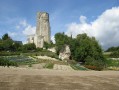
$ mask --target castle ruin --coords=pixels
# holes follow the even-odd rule
[[[50,43],[50,27],[49,18],[49,14],[45,12],[38,12],[37,15],[37,20],[36,33],[33,35],[29,35],[27,40],[29,44],[30,43],[34,43],[36,46],[36,47],[43,48],[44,42]]]

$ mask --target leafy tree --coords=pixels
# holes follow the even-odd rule
[[[48,49],[50,45],[46,42],[44,42],[44,48],[47,49]]]
[[[119,46],[115,47],[111,47],[106,50],[106,52],[112,52],[119,51]]]
[[[51,43],[44,42],[44,46],[42,46],[46,49],[50,48],[55,47],[55,43],[54,45],[52,41],[49,42]]]
[[[12,51],[13,47],[13,41],[10,39],[6,39],[5,41],[4,39],[2,46],[3,44],[3,49],[6,51]]]
[[[35,50],[36,50],[36,45],[34,43],[30,43],[28,44],[24,44],[22,47],[22,51]]]
[[[113,51],[110,55],[110,57],[115,58],[119,58],[119,51]]]
[[[2,36],[2,40],[4,40],[11,39],[7,33]]]
[[[95,60],[104,59],[102,52],[101,45],[100,47],[98,43],[93,36],[92,38],[89,37],[85,34],[81,34],[76,37],[78,38],[76,38],[79,43],[79,47],[77,47],[75,51],[75,56],[76,54],[75,58],[77,61],[81,61],[85,63],[85,58],[88,56],[93,57]]]
[[[56,47],[56,51],[58,55],[60,51],[65,44],[69,44],[69,37],[63,33],[57,33],[56,35],[55,33],[55,37]]]
[[[92,61],[93,60],[92,64],[93,63],[96,65],[104,66],[105,62],[105,58],[103,56],[102,50],[100,45],[98,43],[94,37],[90,37],[86,35],[88,34],[83,33],[85,34],[81,34],[77,35],[77,36],[76,38],[68,37],[69,36],[62,34],[64,33],[57,33],[55,36],[56,43],[57,53],[58,55],[59,53],[59,51],[64,47],[62,46],[66,44],[70,46],[71,54],[72,59],[73,59],[79,62],[83,62],[83,64],[88,64],[86,63],[88,59],[86,58],[90,57],[91,57]],[[90,59],[89,60],[90,62]]]
[[[13,46],[12,50],[15,51],[21,51],[22,46],[23,45],[17,42],[13,42],[13,44],[12,48]]]

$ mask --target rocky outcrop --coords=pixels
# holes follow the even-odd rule
[[[55,47],[51,48],[48,48],[49,51],[56,53],[56,51]]]
[[[64,48],[63,47],[59,54],[59,58],[62,60],[69,60],[71,55],[70,47],[67,45],[65,45]]]

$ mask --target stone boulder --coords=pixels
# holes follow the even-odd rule
[[[48,48],[49,51],[56,53],[56,51],[55,47],[51,47],[53,48]]]
[[[59,54],[59,58],[62,60],[69,60],[71,55],[70,47],[67,45],[65,45],[64,48],[62,48]]]

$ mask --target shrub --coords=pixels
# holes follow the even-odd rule
[[[7,51],[9,52],[5,51],[1,51],[3,52],[0,52],[0,56],[7,56],[16,55],[20,55],[20,52],[11,52]]]
[[[85,59],[86,63],[85,61],[85,67],[90,69],[97,70],[101,70],[105,67],[106,63],[105,61],[100,59],[99,61],[97,58],[97,60],[89,56]]]
[[[44,67],[44,68],[53,69],[54,64],[50,62],[51,63],[46,63]]]
[[[88,70],[88,69],[84,67],[79,64],[73,64],[75,65],[71,64],[70,66],[75,70]]]
[[[115,58],[119,58],[119,51],[115,51],[111,53],[110,56],[110,57]]]
[[[4,58],[0,58],[0,66],[8,66],[6,67],[13,66],[18,66],[17,62],[8,60]]]

